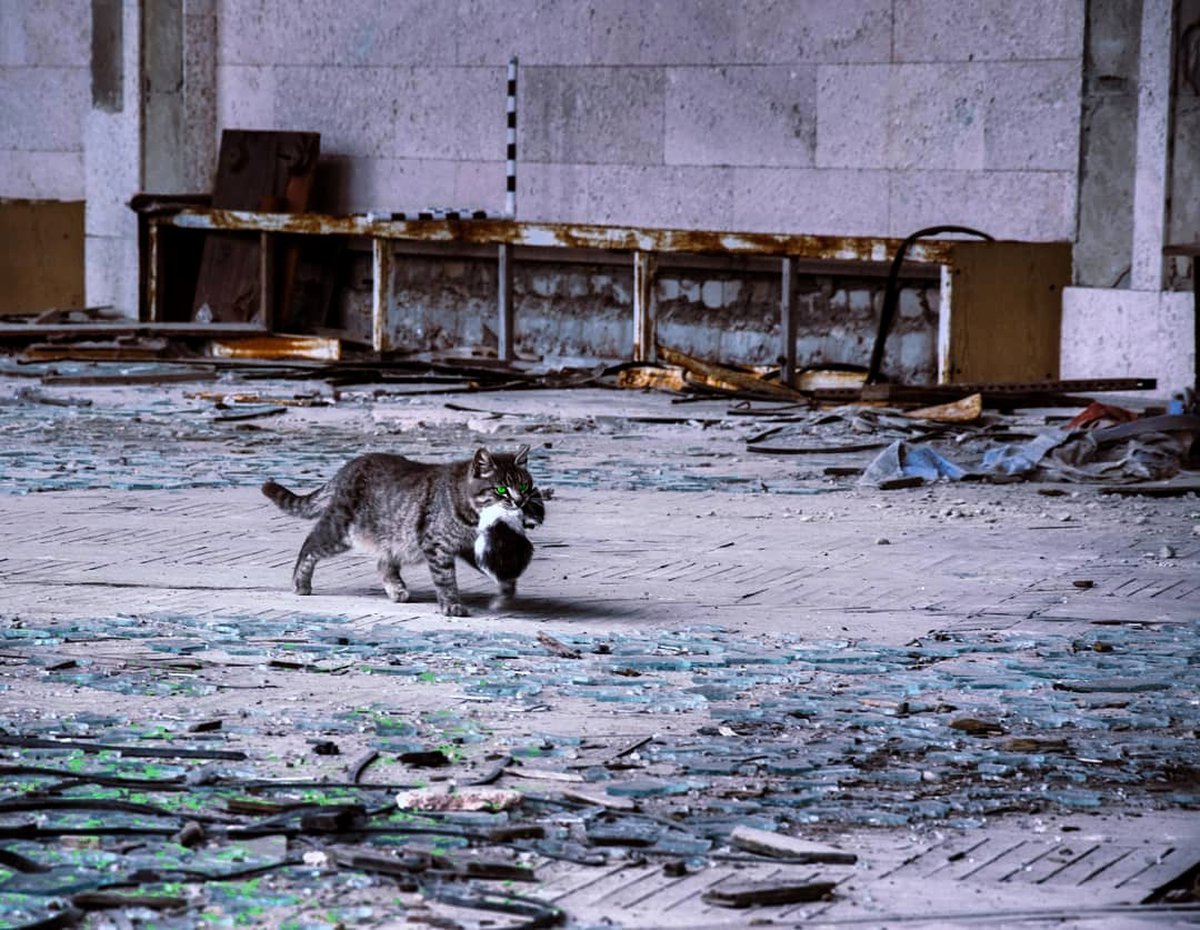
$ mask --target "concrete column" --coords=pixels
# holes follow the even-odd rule
[[[92,106],[85,119],[83,144],[85,183],[85,289],[88,306],[111,306],[131,318],[137,315],[137,219],[127,205],[131,196],[143,187],[143,111],[140,88],[143,65],[140,40],[143,0],[92,0],[93,32],[93,83],[99,76],[105,85],[103,94],[94,92]]]
[[[127,202],[139,190],[165,194],[210,191],[216,158],[215,62],[216,58],[216,0],[92,0],[93,36],[93,101],[84,126],[86,299],[89,305],[110,305],[130,317],[137,315],[138,265],[136,219]]]
[[[1160,291],[1163,283],[1163,249],[1166,226],[1167,174],[1171,95],[1173,0],[1143,0],[1138,83],[1138,108],[1133,213],[1133,236],[1131,262],[1131,286],[1133,290]]]
[[[183,0],[183,24],[182,63],[183,85],[182,100],[183,122],[180,179],[180,191],[202,193],[211,191],[216,170],[218,138],[216,97],[217,29],[216,0]]]

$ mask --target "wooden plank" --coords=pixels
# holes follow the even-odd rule
[[[0,290],[0,315],[26,314],[48,309],[82,307],[84,303],[84,205],[82,201],[0,200],[0,280],[5,284]]]
[[[972,381],[1020,382],[1056,380],[1059,376],[1062,289],[1070,283],[1072,249],[1066,243],[961,242],[954,245],[950,271],[949,306],[943,305],[940,312],[948,315],[948,355],[942,377],[949,383]]]
[[[661,345],[657,351],[665,363],[685,369],[691,382],[735,393],[739,392],[792,401],[804,399],[799,392],[773,381],[767,381],[750,373],[700,360]]]
[[[229,359],[269,359],[278,360],[301,359],[321,361],[338,361],[341,357],[341,340],[308,336],[278,336],[253,337],[226,341],[214,340],[209,346],[214,357]]]
[[[215,209],[296,213],[306,211],[315,176],[320,137],[317,133],[229,130],[223,131],[212,204]],[[261,279],[262,263],[260,236],[217,234],[206,236],[193,306],[193,318],[225,322],[239,322],[259,318],[262,311]],[[294,259],[285,256],[284,267],[294,267]],[[288,291],[286,280],[281,287]]]

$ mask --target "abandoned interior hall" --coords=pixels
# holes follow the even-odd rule
[[[745,928],[1200,928],[1200,72],[1199,0],[0,0],[0,928],[110,930],[429,928],[468,930],[741,930]]]

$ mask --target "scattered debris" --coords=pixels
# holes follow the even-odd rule
[[[857,855],[831,846],[745,826],[738,826],[730,833],[730,841],[735,847],[766,856],[787,859],[792,862],[804,862],[834,864],[852,864],[857,862]]]
[[[680,393],[688,392],[690,386],[683,368],[674,366],[654,366],[638,365],[630,367],[621,367],[617,373],[617,386],[624,389],[645,389],[662,390]]]
[[[537,641],[553,654],[563,658],[574,659],[579,659],[582,655],[579,650],[573,648],[568,646],[549,634],[544,632],[539,632],[537,636]]]
[[[398,756],[399,761],[404,764],[415,767],[432,768],[444,767],[452,763],[450,759],[441,749],[404,752]]]
[[[986,720],[970,717],[960,717],[951,721],[949,725],[952,729],[960,730],[974,736],[989,736],[1005,732],[1003,726],[996,721]]]
[[[288,360],[306,360],[326,362],[337,362],[343,357],[341,340],[314,336],[263,335],[235,340],[213,340],[210,344],[210,353],[214,358],[223,359]]]
[[[914,481],[918,484],[943,478],[955,481],[963,479],[967,475],[965,471],[927,446],[913,446],[901,440],[897,440],[889,445],[866,469],[857,482],[861,485],[873,485],[881,487],[886,484],[891,490],[897,487],[896,480]],[[905,487],[917,485],[906,484]]]
[[[687,372],[688,383],[726,393],[733,393],[743,397],[756,397],[770,399],[800,400],[804,395],[775,381],[768,381],[759,376],[742,370],[703,361],[660,345],[658,349],[659,357],[668,364],[677,366]]]
[[[565,799],[618,811],[634,811],[638,809],[638,803],[631,798],[611,795],[603,792],[580,788],[563,788],[560,793]]]
[[[742,908],[757,906],[781,905],[822,900],[831,894],[838,884],[833,881],[802,879],[793,880],[778,879],[766,881],[729,882],[716,886],[703,893],[703,900],[707,903],[725,907]]]
[[[449,792],[445,790],[421,789],[401,792],[396,798],[396,806],[402,810],[437,811],[496,811],[509,810],[520,804],[523,796],[520,792],[504,789],[473,788],[468,791]]]
[[[967,423],[977,421],[983,414],[983,399],[982,394],[976,393],[959,400],[944,404],[907,411],[903,415],[911,419],[915,419],[951,423]]]

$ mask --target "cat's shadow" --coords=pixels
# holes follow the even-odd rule
[[[542,619],[628,619],[645,614],[645,604],[603,599],[571,599],[559,597],[520,593],[506,604],[492,607],[493,592],[485,590],[469,590],[459,592],[463,603],[472,617],[502,617]],[[355,587],[325,593],[364,599],[364,603],[378,608],[427,609],[432,613],[437,614],[436,599],[433,591],[414,590],[412,600],[399,604],[391,604],[378,588]]]
[[[637,608],[630,604],[596,599],[574,600],[559,597],[519,594],[506,604],[491,607],[491,595],[468,593],[463,596],[464,605],[475,615],[487,615],[520,618],[551,619],[623,619],[633,616]]]

